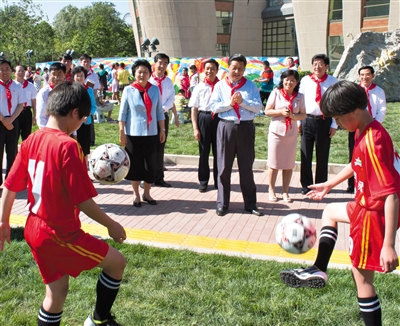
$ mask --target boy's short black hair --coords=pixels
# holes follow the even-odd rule
[[[49,69],[50,73],[51,71],[62,70],[65,74],[66,72],[66,66],[63,64],[59,62],[55,62],[50,65]]]
[[[99,68],[102,69],[104,69],[104,65],[103,64],[99,64]]]
[[[142,59],[138,59],[131,67],[132,75],[135,75],[136,69],[141,66],[147,67],[149,71],[150,75],[152,70],[150,63],[146,60]]]
[[[322,59],[324,61],[325,65],[329,65],[330,61],[328,56],[325,54],[317,54],[313,56],[311,62],[313,64],[315,60],[320,59]]]
[[[87,74],[88,73],[87,70],[82,66],[77,66],[73,68],[71,72],[71,81],[74,81],[74,76],[78,73],[83,72],[86,80]]]
[[[164,53],[158,53],[154,58],[154,63],[155,63],[160,59],[167,59],[168,64],[170,63],[170,59],[169,56]]]
[[[230,56],[228,60],[228,66],[230,66],[233,60],[234,61],[240,62],[244,63],[245,68],[247,64],[247,62],[246,57],[244,55],[240,54],[234,54]]]
[[[0,65],[5,63],[9,65],[10,69],[11,67],[12,69],[11,62],[5,59],[0,59]]]
[[[61,54],[60,61],[63,59],[72,61],[73,59],[71,55],[66,53],[62,55]]]
[[[364,66],[360,68],[359,67],[358,74],[360,74],[361,70],[369,69],[371,73],[372,74],[376,73],[375,72],[373,67],[368,65],[366,66]]]
[[[44,71],[48,71],[48,68],[46,67],[42,70]]]
[[[219,67],[219,64],[216,60],[211,58],[211,59],[208,60],[204,62],[204,68],[206,64],[211,63],[209,64],[214,64],[216,67],[218,71]]]
[[[194,65],[190,65],[189,69],[193,69],[197,70],[197,67]]]
[[[355,111],[356,109],[365,110],[368,104],[368,99],[365,91],[362,87],[355,83],[349,81],[343,80],[329,87],[324,94],[321,101],[320,106],[321,110],[326,117],[334,117],[343,115]]]
[[[264,62],[263,60],[263,65],[268,66],[266,67],[270,67],[270,65],[269,61],[265,60]]]
[[[179,88],[178,93],[184,95],[185,94],[185,90],[181,89],[180,90]]]
[[[79,60],[81,61],[85,59],[90,59],[91,62],[92,58],[92,57],[87,54],[83,54],[80,58]]]
[[[91,105],[91,101],[88,93],[84,86],[78,83],[63,82],[58,85],[51,91],[49,95],[48,100],[46,107],[46,115],[60,116],[64,117],[68,115],[71,110],[78,108],[79,118],[90,115]]]

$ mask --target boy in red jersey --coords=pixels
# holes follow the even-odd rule
[[[21,145],[20,151],[5,183],[0,210],[0,251],[4,250],[4,241],[10,242],[10,230],[9,219],[16,193],[28,188],[28,199],[29,215],[25,227],[24,236],[30,247],[46,287],[46,295],[38,315],[38,326],[60,325],[63,306],[68,292],[69,276],[77,277],[82,271],[91,269],[97,266],[103,269],[97,284],[97,297],[95,309],[85,322],[84,326],[107,325],[118,325],[110,311],[118,292],[126,262],[121,253],[103,241],[93,237],[82,230],[79,215],[81,211],[107,228],[110,236],[117,242],[122,243],[126,237],[123,227],[106,215],[92,199],[97,194],[88,175],[83,153],[79,144],[69,135],[80,127],[90,113],[90,98],[85,88],[78,83],[63,82],[53,89],[49,96],[46,109],[49,119],[47,126],[30,135]]]
[[[333,117],[339,125],[351,132],[356,131],[355,145],[351,163],[332,179],[320,184],[310,186],[311,191],[306,195],[311,199],[320,200],[334,187],[354,175],[356,188],[356,193],[354,201],[346,203],[336,203],[328,204],[324,210],[317,257],[313,266],[305,269],[295,269],[280,272],[281,280],[286,284],[293,287],[300,287],[323,288],[327,280],[326,270],[337,238],[337,222],[350,223],[350,232],[349,251],[352,264],[352,273],[357,289],[359,307],[366,326],[382,326],[380,303],[374,288],[373,281],[375,271],[387,273],[392,272],[399,264],[395,246],[396,232],[399,226],[399,211],[400,181],[399,172],[395,169],[394,162],[396,158],[392,141],[389,135],[379,122],[374,120],[366,108],[368,102],[366,94],[362,87],[349,81],[341,81],[327,89],[321,101],[321,109],[324,115]]]

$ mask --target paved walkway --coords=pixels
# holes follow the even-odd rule
[[[227,215],[220,217],[215,214],[217,190],[212,187],[205,193],[198,193],[197,170],[195,165],[169,164],[165,173],[165,180],[172,184],[172,188],[153,187],[151,192],[158,205],[154,206],[142,202],[142,207],[138,208],[132,206],[133,198],[131,184],[125,180],[118,184],[111,186],[94,183],[99,195],[95,200],[106,213],[119,222],[126,228],[129,241],[164,247],[187,248],[202,252],[222,252],[226,254],[249,256],[264,259],[307,261],[313,261],[315,256],[315,248],[302,255],[292,255],[282,250],[276,243],[274,234],[276,225],[284,215],[296,212],[311,218],[319,231],[321,224],[322,211],[328,202],[349,201],[353,197],[345,192],[347,184],[343,184],[334,189],[322,202],[312,201],[302,195],[298,172],[294,172],[291,184],[291,197],[294,203],[286,204],[281,199],[276,203],[268,203],[267,170],[253,170],[257,187],[258,206],[265,215],[259,218],[244,211],[243,202],[238,179],[238,172],[235,168],[232,175],[231,202]],[[339,237],[331,263],[339,265],[350,265],[347,252],[348,226],[339,225]],[[15,225],[24,225],[27,213],[24,207],[26,203],[26,192],[19,193],[12,211],[13,216],[11,222]],[[82,213],[81,218],[83,228],[92,234],[107,236],[107,230]],[[281,177],[279,173],[277,184],[277,193],[280,193]],[[399,239],[396,248],[400,252]]]

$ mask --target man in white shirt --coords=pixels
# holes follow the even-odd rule
[[[154,58],[154,70],[149,80],[149,82],[158,87],[160,91],[165,118],[165,142],[161,143],[157,141],[157,146],[155,168],[155,185],[163,187],[171,187],[171,184],[164,181],[164,153],[165,145],[167,141],[169,124],[169,110],[173,110],[175,124],[178,128],[179,122],[174,104],[175,96],[175,89],[171,79],[166,76],[166,70],[170,61],[169,56],[163,53],[158,53]],[[161,133],[159,129],[157,133]]]
[[[26,102],[24,104],[23,109],[19,116],[18,115],[19,127],[18,136],[21,135],[21,139],[24,140],[31,134],[32,130],[32,125],[36,125],[36,119],[32,117],[36,117],[36,102],[37,90],[33,84],[24,79],[25,74],[25,70],[23,66],[15,66],[15,81],[21,84],[26,98]],[[31,113],[33,109],[33,114]]]
[[[360,86],[363,87],[366,92],[368,99],[368,105],[367,109],[373,118],[382,124],[386,114],[386,98],[384,90],[372,82],[375,76],[373,67],[369,66],[362,66],[358,71],[360,82]],[[354,142],[355,132],[349,132],[348,137],[349,162],[351,162],[354,146]],[[354,177],[348,179],[348,187],[346,191],[348,193],[354,193]]]
[[[6,178],[18,152],[18,133],[19,129],[18,124],[18,119],[17,119],[23,108],[23,105],[26,100],[21,84],[12,80],[11,75],[12,70],[10,62],[4,59],[0,59],[0,138],[0,185],[3,185],[3,178],[2,174],[4,149],[5,147],[7,167],[6,168]]]
[[[219,119],[217,114],[213,115],[210,106],[210,99],[215,85],[219,80],[217,76],[219,65],[217,61],[213,59],[209,59],[204,64],[205,77],[204,81],[199,83],[194,89],[189,102],[192,112],[192,122],[195,139],[198,141],[199,147],[199,164],[198,169],[199,191],[204,192],[207,190],[210,174],[209,160],[210,148],[212,149],[213,157],[213,167],[214,185],[217,189],[218,178],[217,155],[217,143],[216,136]]]
[[[307,187],[313,184],[312,163],[314,143],[316,147],[316,166],[315,183],[321,183],[326,181],[328,176],[328,164],[331,139],[336,134],[337,124],[333,118],[324,117],[320,109],[320,102],[325,91],[332,85],[339,81],[334,77],[327,74],[329,67],[329,58],[324,54],[316,54],[312,59],[313,73],[302,78],[300,85],[299,93],[304,94],[307,118],[303,120],[299,126],[299,131],[301,134],[301,164],[300,179],[302,186],[302,195],[306,194],[311,190]]]

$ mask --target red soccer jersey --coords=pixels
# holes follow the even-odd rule
[[[98,195],[88,175],[83,153],[79,144],[73,139],[62,131],[45,127],[37,131],[21,144],[20,150],[5,182],[5,187],[12,191],[17,192],[28,189],[28,208],[31,214],[36,215],[55,231],[58,236],[66,237],[73,236],[73,232],[80,229],[79,210],[77,205]]]
[[[400,196],[400,177],[394,166],[394,149],[392,141],[389,135],[379,122],[374,121],[366,127],[364,131],[360,134],[355,142],[351,165],[354,172],[356,189],[355,202],[369,210],[384,210],[385,197],[396,192]]]

